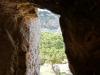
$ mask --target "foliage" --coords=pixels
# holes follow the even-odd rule
[[[61,35],[62,34],[57,33],[47,32],[42,32],[41,37],[40,50],[40,55],[42,63],[46,62],[50,63],[51,61],[52,64],[57,63],[62,63],[63,60],[66,59],[66,56],[64,52],[64,48],[63,39]]]

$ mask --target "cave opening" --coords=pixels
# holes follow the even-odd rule
[[[68,66],[68,62],[67,58],[65,54],[65,49],[63,40],[62,33],[60,28],[59,21],[60,15],[54,14],[51,12],[45,9],[38,9],[38,16],[40,21],[41,27],[40,35],[41,33],[40,40],[40,44],[39,48],[40,52],[39,54],[40,58],[40,75],[72,75],[70,71]]]

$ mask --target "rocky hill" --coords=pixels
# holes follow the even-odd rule
[[[47,31],[52,32],[60,32],[59,19],[60,16],[52,13],[53,12],[51,12],[47,10],[45,10],[39,9],[38,14],[41,24],[42,31],[46,31],[49,32]]]

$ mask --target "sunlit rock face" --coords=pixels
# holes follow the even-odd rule
[[[60,20],[60,24],[62,31],[64,39],[66,49],[66,53],[68,57],[69,62],[69,66],[73,74],[74,75],[100,75],[100,43],[99,44],[100,40],[100,10],[99,12],[100,6],[100,1],[96,0],[63,0],[28,0],[32,3],[37,6],[41,8],[45,8],[51,10],[53,12],[61,15]]]
[[[35,35],[35,31],[34,29],[34,33],[31,33],[32,30],[31,27],[34,27],[35,30],[37,27],[37,31],[36,31],[38,34],[38,29],[39,25],[37,23],[37,16],[36,12],[37,10],[34,6],[27,2],[15,2],[12,0],[4,0],[6,1],[0,0],[0,18],[0,75],[39,75],[39,71],[38,54],[38,45],[37,41],[32,41],[32,38],[36,39],[38,39],[38,37],[36,38],[34,36],[30,36],[31,34]],[[35,43],[36,47],[35,45],[33,49],[32,47],[33,43]],[[33,55],[34,54],[36,55]]]

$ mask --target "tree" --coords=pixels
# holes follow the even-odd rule
[[[42,32],[41,37],[40,51],[40,55],[41,59],[42,62],[40,63],[46,63],[44,62],[48,63],[52,63],[53,64],[58,63],[62,63],[63,60],[66,59],[66,55],[64,53],[64,47],[63,40],[62,36],[58,33],[46,32]]]

